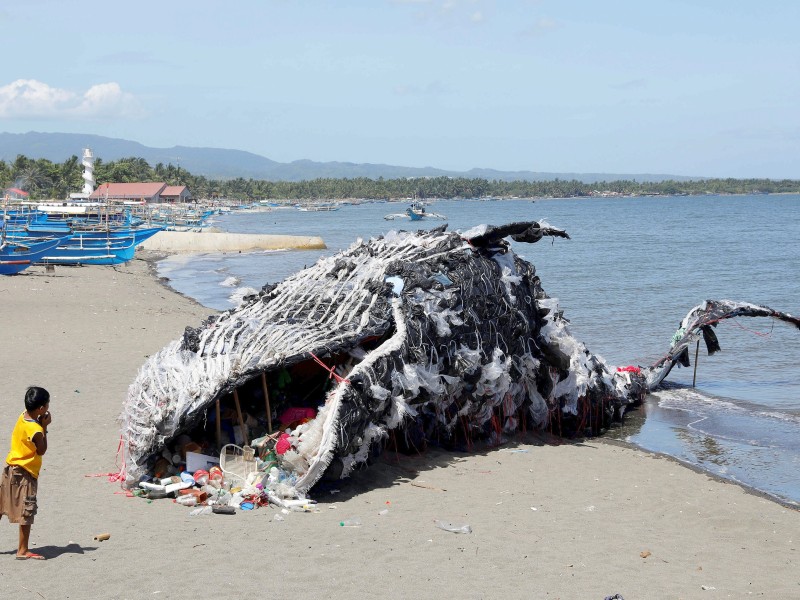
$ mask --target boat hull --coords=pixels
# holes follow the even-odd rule
[[[12,275],[20,272],[29,267],[33,264],[40,261],[44,255],[51,252],[63,241],[59,238],[25,245],[10,243],[0,249],[0,275]]]
[[[41,258],[41,262],[48,264],[73,265],[113,265],[126,263],[134,257],[136,242],[132,239],[125,239],[122,243],[112,238],[109,242],[97,240],[70,242],[57,247],[51,252]]]

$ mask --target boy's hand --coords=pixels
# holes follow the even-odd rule
[[[47,427],[52,421],[52,416],[50,412],[48,411],[43,414],[40,419],[40,423],[43,427]]]

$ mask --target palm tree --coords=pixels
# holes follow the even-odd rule
[[[15,174],[15,179],[18,183],[19,187],[34,194],[44,188],[48,186],[51,182],[44,170],[37,162],[31,161],[22,169]]]

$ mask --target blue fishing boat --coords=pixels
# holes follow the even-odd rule
[[[43,256],[51,252],[61,243],[64,238],[48,238],[40,241],[34,240],[23,243],[6,239],[0,245],[0,274],[5,275],[9,275],[18,273],[35,263],[40,261]]]
[[[133,239],[137,246],[157,233],[165,228],[160,227],[155,227],[136,229],[125,228],[105,230],[76,230],[72,235],[73,240],[80,240],[84,241],[91,240],[104,240],[108,239],[123,240]]]
[[[47,264],[72,265],[113,265],[125,263],[133,259],[137,243],[135,238],[107,238],[68,238],[66,242],[53,248],[50,252],[41,257],[40,262]]]
[[[163,229],[163,227],[155,227],[135,229],[121,227],[117,228],[82,229],[62,228],[50,226],[28,226],[22,229],[9,227],[9,235],[20,241],[30,238],[49,237],[63,237],[68,236],[72,238],[74,242],[93,239],[105,240],[110,238],[120,240],[133,239],[137,246]]]

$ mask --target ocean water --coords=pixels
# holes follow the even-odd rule
[[[669,349],[671,337],[688,311],[706,299],[728,299],[752,302],[800,316],[800,241],[800,195],[760,195],[752,196],[653,197],[490,201],[438,201],[428,210],[446,215],[450,230],[464,230],[481,223],[497,224],[542,219],[567,231],[573,239],[514,245],[514,251],[535,265],[545,291],[560,302],[574,334],[611,365],[650,365]],[[742,318],[721,323],[716,331],[723,351],[709,358],[702,343],[697,363],[696,386],[692,387],[694,367],[674,368],[662,390],[649,396],[643,407],[628,414],[624,426],[606,434],[678,459],[759,490],[783,502],[800,505],[800,398],[797,385],[800,362],[800,330],[768,319]],[[275,209],[269,212],[233,213],[216,218],[215,225],[228,231],[322,236],[329,249],[322,251],[287,251],[171,257],[159,263],[160,275],[169,278],[171,287],[217,310],[233,307],[243,288],[261,288],[348,246],[359,237],[366,239],[393,229],[427,229],[443,224],[439,221],[385,221],[384,214],[401,212],[407,204],[375,203],[344,206],[335,212],[302,212],[292,209]]]

